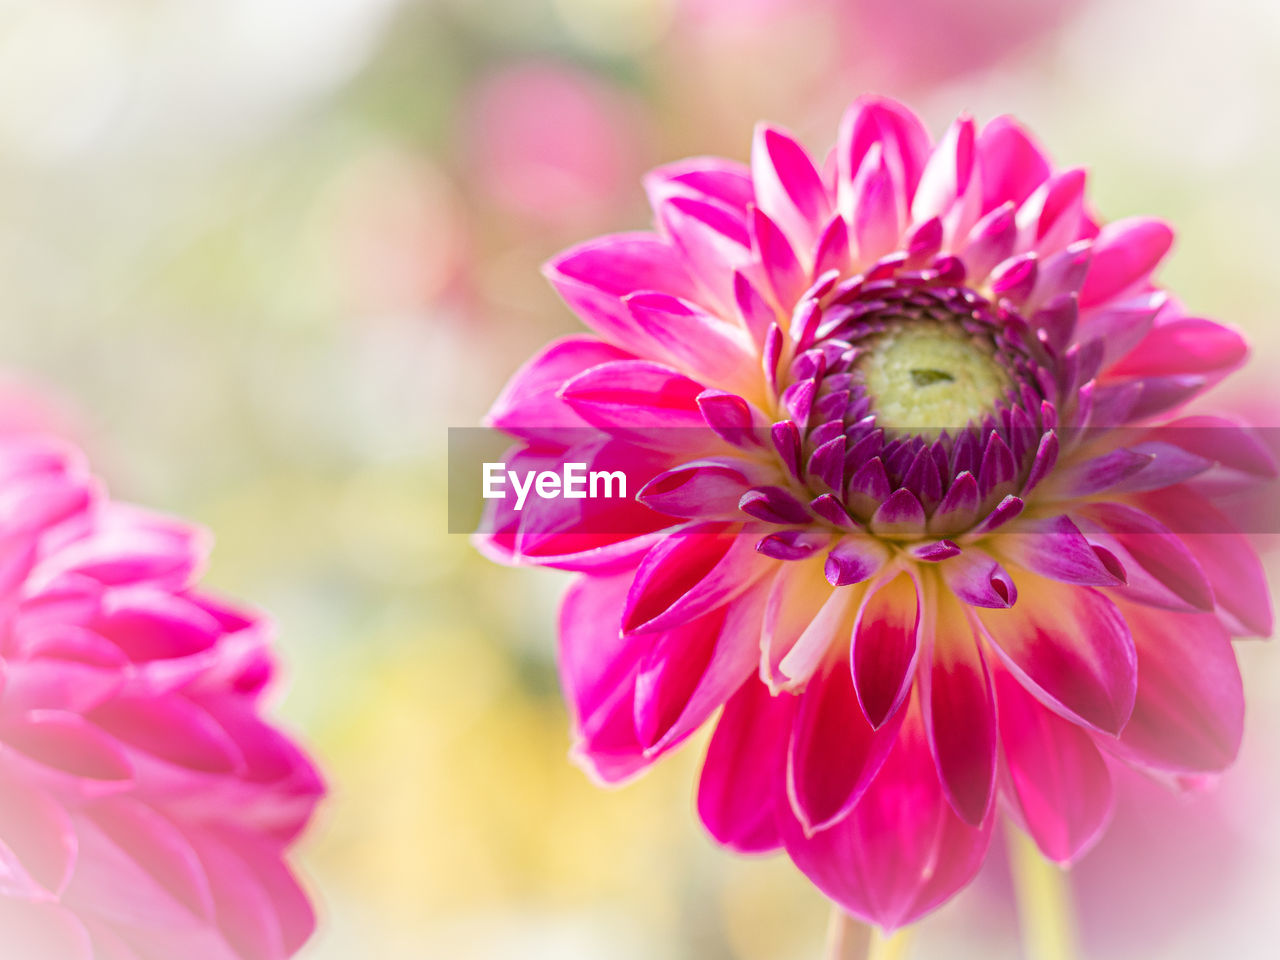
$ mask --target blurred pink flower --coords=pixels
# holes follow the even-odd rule
[[[1174,238],[1166,223],[1141,217],[1099,226],[1086,203],[1082,170],[1056,170],[1024,129],[1003,116],[980,128],[961,116],[935,144],[911,110],[872,96],[851,106],[823,165],[780,128],[758,127],[749,167],[710,157],[670,164],[646,178],[659,230],[601,237],[554,258],[546,273],[568,304],[598,334],[558,340],[517,373],[490,413],[490,423],[522,440],[507,466],[518,471],[581,461],[589,471],[626,471],[636,499],[543,499],[520,508],[496,499],[481,546],[500,561],[548,565],[580,573],[561,610],[560,665],[580,761],[600,782],[619,783],[643,770],[722,709],[701,775],[698,809],[710,833],[728,847],[749,852],[780,848],[845,911],[892,929],[943,903],[972,878],[988,848],[997,794],[1050,860],[1072,862],[1099,836],[1112,803],[1108,758],[1181,776],[1225,769],[1241,740],[1243,693],[1230,637],[1270,632],[1272,613],[1262,570],[1248,543],[1200,490],[1274,476],[1274,463],[1250,432],[1225,419],[1169,417],[1243,361],[1247,347],[1234,329],[1185,314],[1151,279]]]
[[[259,616],[223,603],[193,586],[207,547],[205,536],[188,525],[109,500],[73,448],[44,436],[12,432],[0,438],[0,920],[4,956],[48,960],[281,960],[298,950],[314,928],[312,909],[286,864],[286,855],[324,790],[316,772],[300,749],[261,716],[262,695],[273,674],[267,625]]]
[[[546,223],[582,223],[616,208],[619,196],[628,196],[628,186],[640,168],[641,141],[637,131],[638,109],[616,90],[591,73],[555,62],[530,61],[509,66],[485,78],[467,110],[469,150],[475,183],[495,201],[514,213]]]

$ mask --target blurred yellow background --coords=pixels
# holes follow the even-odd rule
[[[956,112],[1019,114],[1064,165],[1090,166],[1093,198],[1104,217],[1156,214],[1176,223],[1180,243],[1163,276],[1191,308],[1247,329],[1258,349],[1251,373],[1231,392],[1280,425],[1280,411],[1257,392],[1280,357],[1275,231],[1280,223],[1280,8],[1271,0],[1092,1],[628,0],[0,0],[0,277],[3,281],[3,367],[64,399],[71,428],[117,495],[192,517],[218,533],[210,582],[274,613],[289,680],[279,711],[317,752],[334,789],[302,857],[324,920],[305,958],[798,960],[819,955],[827,907],[783,860],[739,860],[713,849],[691,813],[698,744],[622,792],[599,792],[567,760],[567,723],[555,684],[553,633],[560,576],[492,567],[445,527],[445,428],[475,425],[504,380],[540,343],[577,325],[538,275],[540,261],[570,242],[647,223],[638,177],[648,165],[704,152],[745,159],[754,121],[769,118],[825,151],[843,105],[866,88],[905,97],[938,129]],[[1242,856],[1186,855],[1152,877],[1143,957],[1268,956],[1280,934],[1278,738],[1280,679],[1275,652],[1256,644],[1241,651],[1252,701],[1245,757],[1221,802],[1188,810],[1185,831],[1220,816]],[[1016,940],[997,874],[923,926],[918,957],[1016,957]],[[1112,920],[1085,918],[1090,957],[1136,957]],[[1212,883],[1202,909],[1173,911],[1169,871]]]

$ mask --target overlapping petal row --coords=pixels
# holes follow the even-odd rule
[[[226,604],[194,586],[207,546],[201,532],[183,523],[111,501],[87,472],[78,454],[59,441],[33,436],[0,436],[0,940],[4,956],[65,960],[282,960],[299,950],[315,925],[309,902],[285,860],[324,789],[305,753],[262,717],[262,697],[274,674],[267,625],[259,615]]]
[[[743,852],[782,848],[823,891],[850,912],[890,928],[909,922],[946,900],[971,878],[986,850],[998,804],[1026,828],[1049,858],[1070,863],[1101,832],[1110,806],[1109,767],[1119,761],[1170,776],[1219,772],[1234,759],[1244,706],[1230,638],[1269,633],[1272,617],[1262,570],[1249,544],[1205,493],[1275,473],[1268,454],[1248,431],[1228,420],[1178,412],[1243,361],[1247,346],[1232,328],[1190,315],[1152,280],[1173,239],[1165,223],[1143,217],[1100,225],[1085,200],[1085,172],[1055,169],[1030,136],[1006,117],[981,127],[961,116],[935,144],[909,109],[882,98],[862,98],[844,116],[835,148],[820,165],[785,131],[759,127],[748,166],[706,157],[659,168],[646,179],[657,231],[607,236],[567,251],[547,265],[550,282],[594,333],[556,341],[516,374],[489,419],[522,442],[514,461],[535,467],[572,459],[606,470],[622,464],[646,482],[636,501],[551,500],[520,512],[499,504],[482,545],[495,558],[579,572],[561,612],[560,663],[581,763],[603,782],[627,780],[719,713],[698,789],[699,814],[717,841]]]

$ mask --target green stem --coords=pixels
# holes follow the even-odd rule
[[[1073,960],[1077,956],[1071,896],[1066,874],[1060,867],[1043,857],[1033,840],[1021,830],[1010,824],[1006,832],[1024,950],[1025,960]]]

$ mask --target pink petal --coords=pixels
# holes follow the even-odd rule
[[[648,552],[636,571],[621,620],[623,632],[658,632],[691,620],[739,595],[772,570],[771,563],[755,554],[753,538],[740,535],[737,525],[706,523],[687,528],[662,540]]]
[[[852,218],[850,222],[854,250],[860,261],[869,264],[896,248],[900,237],[905,209],[901,201],[900,190],[879,143],[875,143],[868,152],[856,174],[850,189],[853,206]]]
[[[717,841],[733,850],[748,853],[769,851],[781,845],[775,813],[785,772],[786,756],[793,720],[795,698],[786,694],[771,695],[764,683],[748,682],[728,701],[713,734],[699,780],[697,807],[702,822]]]
[[[1042,518],[1022,518],[1013,527],[1007,527],[988,541],[987,547],[999,557],[1011,563],[1064,583],[1100,586],[1116,586],[1123,583],[1122,571],[1116,567],[1108,553],[1092,545],[1071,519],[1064,515]]]
[[[35,900],[62,893],[73,871],[78,847],[74,826],[64,807],[43,791],[32,785],[6,778],[0,781],[0,902],[7,896]]]
[[[639,661],[654,640],[648,635],[624,636],[621,631],[621,618],[633,575],[630,570],[607,577],[582,577],[569,589],[562,603],[559,624],[558,662],[561,684],[570,713],[575,742],[574,756],[595,779],[610,784],[625,780],[650,764],[634,731],[634,687]]]
[[[765,597],[761,591],[752,591],[717,611],[657,638],[640,663],[635,686],[634,710],[636,731],[641,746],[654,755],[698,729],[758,668],[762,616]]]
[[[1269,635],[1273,627],[1270,594],[1265,573],[1249,539],[1236,531],[1230,520],[1198,494],[1181,486],[1139,495],[1136,499],[1140,508],[1176,532],[1195,558],[1213,588],[1219,618],[1233,636]]]
[[[877,729],[896,711],[909,693],[919,647],[922,622],[919,585],[910,574],[903,572],[892,579],[870,586],[859,610],[853,633],[851,668],[858,701],[867,719]]]
[[[956,813],[968,824],[978,827],[987,816],[994,794],[997,743],[995,705],[987,669],[967,613],[945,593],[934,600],[936,605],[931,612],[927,666],[921,673],[920,701],[929,742],[943,790]]]
[[[651,340],[622,302],[625,296],[643,290],[661,290],[676,296],[695,296],[698,289],[685,265],[685,260],[676,249],[655,234],[631,233],[605,236],[570,249],[549,261],[544,268],[545,275],[570,308],[586,323],[608,340],[635,354],[648,355],[652,348]]]
[[[1116,221],[1103,226],[1094,242],[1092,261],[1080,295],[1081,308],[1092,307],[1136,290],[1148,282],[1151,274],[1163,259],[1173,244],[1173,230],[1165,222],[1152,218],[1135,217]]]
[[[680,436],[688,434],[691,439],[705,423],[696,399],[705,387],[663,364],[640,360],[624,360],[605,363],[591,368],[575,376],[560,388],[559,396],[585,423],[646,445],[681,444]]]
[[[173,765],[201,773],[226,774],[237,770],[242,761],[234,742],[208,713],[193,703],[178,697],[141,699],[120,697],[100,706],[87,715],[92,722],[122,742]]]
[[[1130,630],[1114,604],[1094,588],[1064,585],[1025,573],[1014,573],[1020,599],[1012,609],[998,611],[974,608],[984,633],[1014,675],[1051,710],[1113,736],[1123,729],[1132,711],[1137,681],[1136,655]]]
[[[53,902],[31,902],[0,897],[0,927],[4,932],[4,950],[9,957],[36,960],[96,960],[94,950],[88,934],[78,919],[72,912]]]
[[[758,377],[751,378],[757,359],[752,345],[744,330],[707,313],[692,303],[663,293],[643,292],[627,296],[626,303],[629,311],[654,344],[677,367],[712,384],[736,384],[745,381],[746,390],[756,389]]]
[[[847,657],[834,655],[813,675],[800,695],[787,757],[787,787],[792,809],[807,833],[823,830],[851,811],[882,764],[899,733],[904,710],[877,731],[868,723],[858,702]]]
[[[823,575],[821,566],[811,561],[784,564],[777,572],[770,586],[765,610],[761,649],[761,676],[773,688],[791,688],[803,684],[835,643],[848,635],[845,631],[851,626],[848,613],[855,596],[850,590],[842,588],[832,589]]]
[[[1012,117],[1000,116],[989,122],[978,137],[976,147],[983,184],[984,210],[990,210],[1006,202],[1021,205],[1050,174],[1050,164],[1041,149],[1024,129]]]
[[[1155,325],[1142,341],[1108,371],[1112,376],[1155,376],[1220,373],[1238,366],[1247,356],[1248,346],[1241,334],[1228,326],[1206,319],[1183,317]]]
[[[46,766],[81,779],[110,783],[127,783],[133,776],[133,766],[118,742],[81,716],[67,712],[51,710],[34,710],[18,721],[12,721],[4,728],[3,741],[6,746]]]
[[[789,314],[808,286],[807,274],[789,240],[777,225],[758,207],[754,212],[751,228],[753,250],[761,265],[777,306],[785,313]]]
[[[1243,731],[1244,699],[1240,675],[1227,633],[1212,615],[1173,614],[1127,606],[1124,613],[1132,628],[1138,659],[1138,688],[1133,713],[1118,742],[1105,745],[1124,758],[1156,770],[1188,774],[1220,771],[1232,763],[1238,752]]]
[[[941,790],[917,708],[907,723],[882,768],[851,812],[826,830],[810,834],[796,818],[782,817],[782,835],[789,856],[820,890],[851,915],[890,930],[903,926],[943,904],[971,881],[982,861],[990,840],[992,817],[977,829],[966,824],[955,814]]]
[[[873,145],[879,144],[886,162],[893,173],[901,205],[905,208],[909,199],[914,193],[930,148],[929,136],[920,120],[911,110],[899,103],[882,97],[862,96],[843,115],[837,138],[836,159],[839,207],[847,222],[852,223],[857,212],[851,188],[856,175]]]
[[[643,183],[653,209],[657,211],[663,202],[674,196],[687,196],[718,203],[745,216],[747,206],[754,201],[754,188],[750,170],[743,164],[716,157],[694,157],[655,168],[644,176]]]
[[[1017,598],[1016,588],[1010,575],[999,562],[977,547],[968,546],[959,555],[941,562],[938,568],[948,589],[960,600],[969,605],[999,609],[1004,609],[1013,605]]]
[[[734,306],[734,277],[740,271],[753,271],[749,223],[742,215],[728,210],[723,205],[687,197],[676,197],[658,209],[659,223],[686,262],[688,270],[714,306],[726,311]],[[703,297],[690,294],[686,298],[700,302]],[[669,291],[669,287],[652,287],[656,290]]]
[[[1135,568],[1139,568],[1174,595],[1178,600],[1196,609],[1210,611],[1214,608],[1214,594],[1204,572],[1181,540],[1166,527],[1139,510],[1122,503],[1092,502],[1077,508],[1076,515],[1093,538],[1119,559],[1127,572],[1130,585],[1135,583]]]
[[[586,425],[556,394],[564,383],[585,370],[602,363],[633,358],[631,354],[589,335],[578,335],[557,339],[525,364],[514,374],[490,409],[486,419],[487,425],[526,439],[548,438],[555,443],[557,432]]]
[[[936,216],[946,220],[945,215],[968,190],[974,173],[976,132],[972,118],[963,115],[953,123],[935,147],[925,166],[911,205],[912,220],[922,222]]]
[[[1001,751],[1004,758],[1004,792],[1014,803],[1017,816],[1047,858],[1064,865],[1076,861],[1099,838],[1112,808],[1111,780],[1108,767],[1087,731],[1047,710],[1005,670],[996,673]]]
[[[739,502],[749,489],[767,478],[768,469],[754,463],[728,458],[688,461],[651,479],[636,495],[641,503],[670,516],[709,519],[723,519],[740,518]]]

